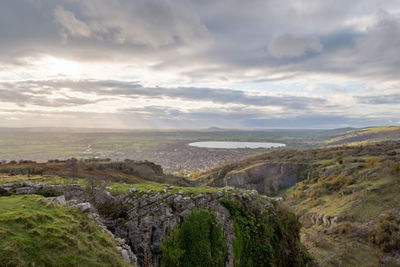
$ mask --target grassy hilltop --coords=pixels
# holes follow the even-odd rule
[[[46,201],[43,196],[32,195],[28,196],[18,196],[0,197],[0,258],[1,266],[129,266],[115,248],[118,244],[109,235],[102,231],[98,225],[85,214],[75,208],[67,207]]]

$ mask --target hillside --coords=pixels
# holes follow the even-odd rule
[[[400,126],[383,126],[381,127],[372,127],[356,129],[340,129],[327,131],[319,134],[315,137],[322,146],[340,145],[357,145],[387,142],[400,141]]]
[[[120,252],[116,249],[118,242],[105,233],[95,221],[89,219],[88,215],[74,208],[67,207],[46,201],[44,197],[36,195],[24,196],[16,196],[0,197],[0,258],[1,266],[125,266],[129,265],[123,258]]]
[[[252,191],[229,188],[201,187],[187,187],[155,182],[154,179],[170,179],[155,165],[146,161],[143,168],[142,162],[79,162],[72,160],[64,162],[38,163],[27,162],[3,164],[0,169],[0,204],[6,207],[6,212],[0,215],[0,237],[6,237],[0,241],[0,255],[9,266],[24,266],[28,264],[51,265],[55,262],[70,266],[119,266],[127,263],[122,260],[128,260],[132,265],[143,266],[314,266],[314,262],[300,241],[300,225],[298,217],[272,199]],[[35,248],[40,249],[44,253],[38,254]],[[96,224],[101,233],[96,233]],[[92,249],[97,251],[88,256]],[[153,175],[145,177],[144,173]]]
[[[321,266],[400,266],[400,260],[398,252],[400,248],[400,214],[398,208],[400,204],[400,143],[359,146],[339,146],[302,151],[283,150],[257,156],[238,163],[227,165],[216,169],[199,177],[197,182],[210,185],[223,184],[234,184],[238,187],[246,188],[250,186],[261,191],[265,191],[265,186],[270,185],[269,194],[283,197],[285,204],[298,214],[303,225],[301,237],[303,242],[309,249],[313,256]],[[241,184],[236,183],[238,172],[247,179]],[[290,184],[281,183],[285,177],[291,177]]]
[[[254,156],[242,161],[215,168],[211,171],[184,178],[165,174],[160,166],[146,161],[130,161],[114,162],[108,159],[51,161],[47,163],[37,163],[28,161],[12,162],[0,165],[0,200],[18,206],[20,195],[45,196],[39,203],[56,208],[60,205],[48,204],[55,197],[63,197],[66,205],[74,209],[86,207],[85,211],[129,246],[133,257],[131,263],[141,266],[197,266],[213,266],[210,262],[219,262],[224,266],[314,266],[307,250],[320,266],[400,266],[400,228],[399,198],[400,184],[400,143],[387,142],[357,146],[333,146],[308,150],[296,150],[284,149]],[[15,220],[24,222],[19,218],[28,214],[22,209]],[[188,256],[203,254],[210,254],[210,258]],[[6,223],[6,232],[14,230]],[[286,204],[297,216],[285,209]],[[205,244],[199,247],[188,244]],[[110,239],[111,245],[118,240]]]

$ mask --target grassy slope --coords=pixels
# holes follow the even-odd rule
[[[99,232],[95,224],[79,211],[73,208],[66,207],[47,202],[40,196],[25,196],[0,197],[0,205],[2,213],[0,215],[0,262],[7,266],[25,266],[34,263],[40,266],[45,265],[52,266],[56,264],[60,266],[121,266],[126,263],[120,260],[120,255],[114,251],[115,243],[107,236]],[[96,182],[96,186],[102,186],[115,195],[128,192],[132,188],[137,188],[136,194],[143,194],[160,192],[165,190],[171,193],[176,193],[181,190],[188,195],[196,195],[202,193],[215,193],[221,190],[220,188],[204,187],[182,187],[142,180],[132,179],[128,176],[117,171],[110,171],[110,176],[105,179],[103,173]],[[91,175],[88,179],[68,177],[69,169],[62,169],[64,176],[52,175],[12,175],[5,173],[0,173],[0,184],[28,181],[36,183],[65,185],[70,184],[79,184],[84,187],[88,185],[95,174]],[[40,164],[45,168],[53,166],[55,164]]]
[[[33,196],[18,196],[0,197],[0,261],[2,266],[123,266],[127,266],[119,252],[115,248],[116,244],[107,234],[102,232],[97,224],[77,209],[63,206],[48,202],[41,196],[31,195]]]
[[[372,145],[370,151],[373,156],[363,154],[358,156],[356,152],[363,149],[354,149],[353,153],[337,151],[338,155],[342,154],[346,156],[319,161],[319,167],[310,179],[302,181],[284,193],[286,203],[294,209],[296,213],[300,214],[303,225],[302,240],[322,266],[336,266],[340,264],[344,266],[378,266],[388,251],[383,251],[382,246],[375,244],[371,241],[375,235],[382,234],[379,224],[379,219],[389,214],[394,214],[395,218],[400,218],[398,207],[400,203],[400,188],[399,155],[393,155],[393,147],[388,146],[378,147],[374,150]],[[311,217],[316,216],[320,217],[324,215],[328,216],[339,217],[342,221],[332,226],[311,224]],[[398,244],[399,240],[392,238],[391,242]],[[388,266],[397,266],[392,262],[387,262]],[[393,224],[394,229],[398,229],[399,225]],[[343,164],[337,162],[342,158]]]
[[[400,126],[382,126],[380,127],[372,127],[357,129],[353,129],[345,131],[339,132],[334,132],[326,134],[323,134],[319,137],[323,139],[322,145],[340,145],[344,144],[349,145],[359,145],[389,141],[400,140]]]

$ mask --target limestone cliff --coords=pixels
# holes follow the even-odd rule
[[[196,181],[193,183],[203,183],[215,186],[232,186],[245,189],[258,191],[261,194],[271,194],[282,188],[286,188],[292,186],[297,182],[306,178],[312,170],[312,165],[303,163],[268,163],[260,162],[247,166],[227,171],[222,168],[216,170]]]
[[[284,226],[285,220],[273,219],[283,212],[278,202],[265,196],[261,196],[255,191],[248,192],[225,187],[219,193],[187,194],[182,190],[175,194],[169,192],[139,191],[134,188],[127,193],[114,196],[101,188],[84,188],[78,185],[54,185],[36,184],[28,182],[20,182],[22,183],[6,184],[0,187],[0,195],[19,194],[42,194],[48,196],[61,196],[59,203],[77,207],[83,211],[90,212],[116,237],[121,238],[130,247],[131,251],[121,247],[123,255],[134,264],[141,266],[161,266],[162,256],[160,246],[166,239],[172,229],[180,226],[193,210],[201,209],[206,210],[213,214],[222,227],[226,237],[228,256],[224,266],[234,266],[234,256],[233,242],[235,235],[234,220],[229,211],[221,202],[226,201],[232,201],[241,205],[255,214],[265,214],[269,218],[273,218],[269,226],[271,233],[280,233],[281,237],[276,239],[277,245],[273,249],[283,262],[287,262],[294,255],[299,258],[304,257],[309,266],[313,263],[306,255],[299,241],[299,233],[297,228],[290,229],[291,235],[285,234],[292,225]],[[285,243],[278,243],[284,239]]]

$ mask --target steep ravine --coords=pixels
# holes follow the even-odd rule
[[[275,163],[270,163],[260,162],[241,168],[236,168],[231,170],[227,170],[222,167],[217,169],[193,182],[193,184],[205,184],[213,186],[232,186],[249,190],[255,190],[259,193],[269,195],[275,193],[277,190],[295,185],[299,181],[305,179],[313,169],[313,165],[305,163],[283,163],[279,162]]]
[[[217,193],[189,195],[182,191],[175,194],[168,192],[145,192],[132,189],[128,193],[114,196],[108,192],[98,188],[87,189],[76,185],[65,185],[67,186],[37,184],[23,182],[0,186],[0,194],[44,194],[61,195],[67,200],[65,204],[79,207],[87,212],[93,213],[93,217],[103,223],[115,236],[124,240],[130,247],[134,255],[129,255],[129,251],[122,251],[131,262],[140,266],[161,266],[162,256],[160,246],[167,238],[170,230],[181,225],[193,210],[204,209],[213,214],[223,229],[226,236],[228,251],[228,255],[225,266],[234,266],[234,252],[232,244],[235,237],[234,222],[229,211],[221,204],[221,200],[229,200],[244,206],[246,210],[251,211],[255,214],[267,214],[273,218],[281,214],[291,215],[281,209],[279,203],[267,197],[259,195],[256,191],[249,192],[227,188]],[[294,255],[300,257],[306,257],[305,261],[312,265],[311,261],[304,255],[305,251],[300,246],[298,229],[292,231],[296,232],[291,235],[286,235],[286,226],[280,223],[286,223],[279,218],[271,221],[280,222],[269,225],[272,234],[283,235],[284,244],[277,245],[273,249],[280,258],[279,262],[287,263],[282,266],[289,266],[288,259]]]

